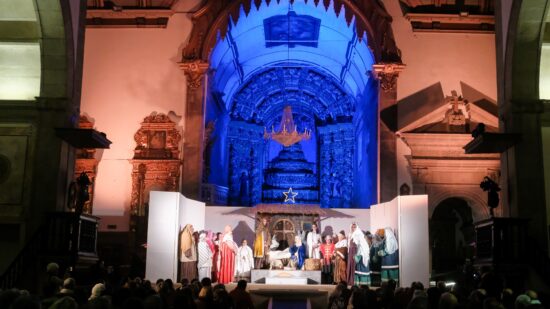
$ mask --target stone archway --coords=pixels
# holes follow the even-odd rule
[[[496,43],[500,43],[506,38],[505,51],[500,52],[499,71],[499,114],[501,122],[500,126],[505,133],[522,133],[522,141],[503,154],[502,159],[505,180],[509,189],[503,191],[502,201],[509,204],[509,215],[530,219],[530,223],[528,228],[530,236],[534,237],[542,250],[547,251],[549,246],[547,207],[545,192],[545,182],[549,181],[544,174],[544,157],[542,149],[542,127],[549,126],[550,104],[540,98],[539,86],[541,49],[546,30],[549,1],[512,1],[508,29],[502,29],[502,37]]]
[[[451,197],[440,202],[436,207],[430,219],[429,224],[430,241],[432,252],[432,269],[433,273],[439,273],[455,271],[463,264],[465,259],[473,257],[473,248],[471,245],[474,240],[475,232],[473,221],[472,210],[466,201],[459,197]]]
[[[210,55],[218,40],[226,38],[231,25],[237,23],[239,19],[254,13],[270,5],[278,4],[282,0],[244,0],[234,1],[225,0],[221,1],[209,1],[193,15],[193,29],[187,46],[183,49],[181,67],[185,72],[187,79],[187,96],[184,144],[183,155],[184,153],[182,192],[188,197],[199,198],[203,170],[205,129],[205,103],[209,88],[206,76],[209,69]],[[396,45],[391,26],[392,18],[386,11],[382,3],[368,0],[356,1],[327,0],[325,1],[308,1],[317,7],[324,7],[325,12],[332,8],[337,16],[343,13],[348,24],[354,23],[358,41],[366,40],[375,60],[375,65],[366,72],[361,73],[380,80],[376,97],[380,111],[396,103],[396,78],[404,66],[401,62],[400,52]],[[380,142],[378,151],[382,159],[379,163],[380,174],[372,173],[376,179],[373,190],[378,190],[375,201],[390,200],[397,195],[395,135],[382,122],[377,129],[377,138]],[[379,123],[372,118],[372,122]],[[378,111],[374,117],[378,117]]]

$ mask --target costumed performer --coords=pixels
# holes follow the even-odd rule
[[[332,235],[325,235],[325,243],[320,245],[320,250],[322,257],[322,268],[323,282],[330,284],[332,283],[332,267],[333,269],[332,260],[335,248],[335,246],[332,240]]]
[[[381,277],[383,282],[389,281],[391,278],[397,282],[399,281],[399,260],[398,245],[397,240],[394,233],[391,228],[387,227],[384,230],[384,238],[382,248],[378,253],[382,258],[381,273]]]
[[[380,249],[381,241],[379,235],[375,233],[374,235],[367,232],[367,242],[369,243],[370,251],[370,262],[369,266],[371,271],[371,279],[372,285],[380,286],[381,282],[381,257],[377,255]]]
[[[369,285],[371,284],[369,264],[370,258],[370,249],[365,236],[360,229],[356,229],[352,236],[352,241],[356,244],[357,248],[357,252],[354,257],[355,263],[355,268],[354,285]]]
[[[195,240],[193,234],[194,232],[192,224],[187,224],[181,232],[179,237],[180,241],[180,280],[185,279],[190,281],[198,277],[197,268],[197,256],[196,245]]]
[[[306,240],[308,252],[308,258],[316,259],[320,259],[320,249],[319,249],[321,242],[321,237],[317,232],[317,224],[313,222],[312,226],[312,230],[307,234]]]
[[[212,235],[213,251],[213,257],[212,276],[211,278],[212,282],[218,282],[218,276],[220,265],[219,249],[220,241],[222,233],[219,232]]]
[[[356,242],[352,241],[354,237],[354,233],[359,232],[362,234],[360,227],[356,223],[352,223],[350,227],[349,235],[348,240],[348,254],[346,274],[347,278],[346,280],[349,285],[354,286],[355,268],[355,260],[354,258],[357,253],[357,247]]]
[[[233,240],[232,230],[231,226],[227,225],[224,230],[223,236],[220,242],[220,266],[218,276],[218,282],[222,284],[233,282],[235,271],[235,257],[238,245]]]
[[[238,249],[236,259],[236,276],[237,280],[246,278],[250,278],[251,274],[251,270],[254,269],[254,259],[252,250],[247,244],[247,240],[243,238],[242,245]]]
[[[347,239],[343,230],[338,233],[338,241],[335,245],[334,257],[335,261],[334,270],[334,282],[337,284],[343,281],[347,280],[346,272],[347,250],[348,252],[347,245]]]
[[[213,254],[210,246],[207,241],[207,236],[206,232],[202,231],[199,235],[198,250],[198,278],[200,282],[204,278],[210,278],[212,273],[212,267],[213,259],[212,261]]]
[[[302,270],[303,268],[306,256],[306,252],[305,247],[302,243],[302,240],[300,236],[296,235],[294,244],[290,248],[289,252],[290,252],[291,257],[290,257],[292,265],[294,266],[296,270]]]
[[[269,230],[267,218],[263,217],[261,221],[256,230],[255,236],[255,240],[253,245],[254,247],[254,254],[255,268],[260,269],[265,268],[267,261],[266,256],[269,252],[271,236]]]

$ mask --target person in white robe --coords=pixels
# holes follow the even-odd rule
[[[308,234],[306,244],[307,242],[308,257],[314,259],[319,259],[321,258],[320,254],[321,236],[318,232],[317,230],[317,226],[314,222],[312,225],[312,229]]]
[[[254,269],[254,259],[252,249],[247,245],[247,241],[248,240],[244,239],[241,246],[239,247],[237,251],[235,271],[235,277],[238,279],[250,278],[251,274],[251,270]]]
[[[197,263],[198,269],[199,281],[206,277],[210,278],[212,273],[212,261],[213,253],[207,241],[206,236],[206,232],[202,232],[199,234],[198,253],[198,265]]]

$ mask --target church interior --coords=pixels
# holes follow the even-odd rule
[[[343,231],[348,246],[376,248],[371,238],[381,236],[386,247],[392,234],[399,245],[399,275],[376,283],[374,270],[365,290],[386,289],[389,281],[408,291],[422,290],[436,287],[460,304],[466,303],[465,290],[483,289],[486,300],[510,309],[506,299],[527,296],[531,306],[550,306],[550,32],[550,2],[544,0],[0,0],[0,246],[0,308],[3,290],[26,290],[46,308],[43,281],[51,279],[50,266],[54,262],[60,279],[72,278],[89,297],[95,284],[103,282],[113,297],[112,309],[124,306],[114,302],[117,289],[107,281],[122,278],[135,285],[142,280],[172,279],[181,291],[194,278],[182,276],[188,256],[182,248],[189,240],[200,254],[200,234],[211,244],[232,233],[236,247],[247,241],[254,259],[248,274],[248,291],[257,308],[339,308],[332,297],[338,289],[336,256],[325,260],[310,251],[311,236],[337,244]],[[269,277],[267,269],[285,272],[295,253],[268,265],[266,250],[290,252],[303,242],[308,251],[301,272],[313,272],[300,291],[288,296],[283,283]],[[174,278],[147,278],[164,248],[163,236],[171,247]],[[409,283],[414,265],[426,273]],[[364,270],[355,269],[355,281],[363,283]],[[225,286],[238,289],[236,275]],[[355,227],[364,230],[356,240]]]

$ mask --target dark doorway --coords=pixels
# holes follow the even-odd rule
[[[475,234],[471,208],[465,200],[453,197],[445,200],[437,205],[429,222],[430,242],[432,250],[432,273],[442,273],[456,271],[464,264],[465,259],[473,257],[473,245]]]

